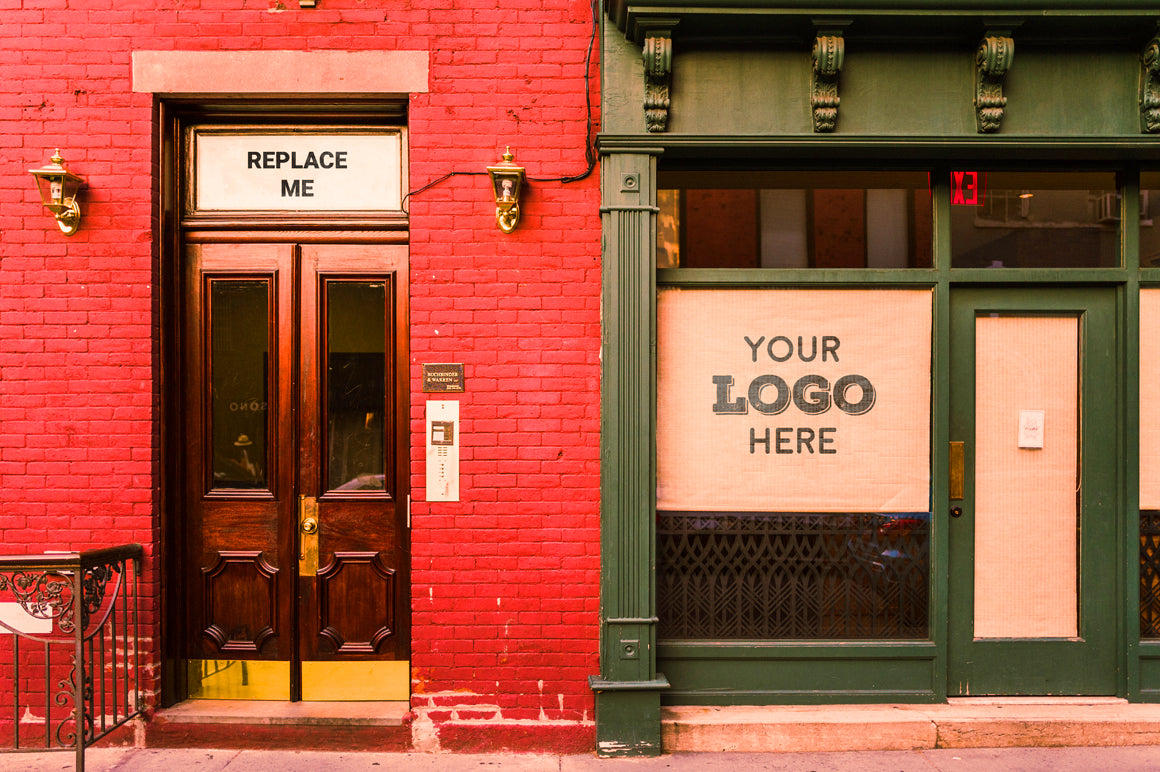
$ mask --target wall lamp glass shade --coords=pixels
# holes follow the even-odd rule
[[[510,148],[507,148],[499,164],[487,169],[491,180],[496,206],[496,218],[499,228],[505,233],[511,233],[518,224],[520,217],[519,202],[526,176],[524,168],[514,164]]]
[[[80,209],[76,197],[80,187],[85,182],[82,178],[68,171],[63,165],[63,159],[57,149],[49,164],[41,168],[28,170],[36,180],[42,205],[53,214],[61,231],[67,236],[71,236],[78,230],[81,217]]]

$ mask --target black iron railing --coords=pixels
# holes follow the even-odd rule
[[[40,555],[0,556],[0,752],[75,750],[77,772],[84,772],[84,749],[141,712],[139,601],[142,546],[135,544],[75,553],[51,553]]]

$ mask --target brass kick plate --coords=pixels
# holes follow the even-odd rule
[[[313,497],[303,496],[299,496],[299,511],[298,515],[299,533],[299,576],[312,577],[317,575],[319,564],[319,528],[317,500]]]
[[[303,701],[391,701],[408,700],[410,696],[410,670],[408,660],[398,661],[303,661],[301,665]]]
[[[949,442],[949,499],[954,500],[962,500],[964,495],[964,479],[965,475],[964,466],[964,442]]]
[[[185,662],[188,681],[190,699],[237,700],[261,700],[288,701],[290,697],[290,662],[285,661],[245,660],[189,660]]]

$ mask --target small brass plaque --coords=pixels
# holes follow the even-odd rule
[[[464,365],[459,363],[435,363],[423,365],[423,392],[431,393],[465,392],[465,384]]]
[[[964,495],[965,459],[964,442],[949,442],[949,499],[954,500],[962,500]]]

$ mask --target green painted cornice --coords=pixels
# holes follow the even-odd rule
[[[1040,161],[1067,158],[1069,162],[1160,161],[1160,136],[1146,134],[1086,139],[1007,135],[982,135],[969,137],[907,136],[878,137],[839,135],[752,136],[663,134],[605,135],[598,136],[598,149],[604,154],[638,153],[663,154],[671,161],[685,158],[726,160],[736,158],[750,164],[755,158],[790,159],[797,163],[844,159],[855,160],[879,159],[896,161],[903,159],[924,166],[940,160],[1011,161]]]
[[[838,17],[851,20],[847,38],[892,40],[915,38],[933,41],[957,40],[973,46],[985,28],[995,22],[1020,23],[1020,40],[1122,42],[1140,46],[1150,37],[1160,14],[1160,3],[1155,0],[1118,0],[1109,4],[1087,0],[979,0],[965,1],[911,0],[848,0],[832,3],[789,0],[606,0],[605,7],[610,19],[627,38],[640,45],[653,18],[661,17],[680,21],[681,40],[743,38],[804,41],[812,39],[818,17]]]

